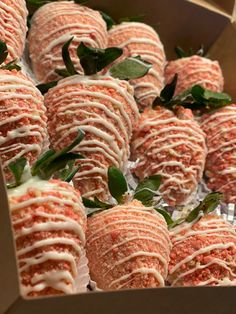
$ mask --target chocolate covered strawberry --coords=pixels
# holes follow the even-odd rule
[[[198,207],[188,215],[185,222],[170,230],[171,241],[173,245],[169,267],[169,273],[168,280],[171,286],[211,286],[236,285],[236,234],[233,225],[225,221],[221,217],[214,215],[208,213],[218,205],[218,199],[222,197],[216,193],[212,193],[207,196],[204,201],[200,203]],[[202,217],[197,214],[202,211],[207,214]]]
[[[32,165],[47,146],[47,132],[46,125],[47,121],[46,114],[46,109],[44,105],[43,97],[30,78],[29,78],[21,72],[19,66],[13,61],[0,66],[0,156],[2,160],[3,166],[7,181],[11,181],[12,177],[8,169],[9,164],[21,157],[26,157],[31,165]],[[0,55],[2,63],[6,60],[8,53],[6,44],[0,41]]]
[[[9,55],[6,60],[7,62],[12,60],[21,58],[23,53],[24,48],[27,29],[27,17],[28,13],[25,0],[0,0],[0,40],[6,42],[9,50]]]
[[[141,56],[142,59],[152,64],[152,68],[146,76],[135,80],[131,80],[130,82],[134,87],[134,93],[140,107],[144,107],[152,105],[153,100],[160,94],[164,84],[164,71],[166,60],[164,49],[159,37],[153,28],[146,24],[138,22],[124,22],[118,25],[115,25],[108,31],[109,39],[108,45],[123,48],[123,58]]]
[[[10,164],[10,168],[15,176],[15,184],[10,185],[8,193],[11,216],[13,226],[20,281],[21,292],[24,297],[33,297],[77,293],[77,288],[82,285],[78,280],[80,275],[79,265],[85,261],[84,253],[86,222],[85,210],[81,201],[80,192],[76,190],[68,183],[58,179],[54,180],[50,179],[53,172],[60,170],[60,176],[65,180],[69,182],[75,172],[71,166],[66,166],[66,164],[81,156],[69,152],[82,138],[82,132],[79,137],[66,149],[60,152],[48,151],[36,162],[31,170],[32,177],[25,182],[21,182],[21,178],[26,164],[26,159],[22,158],[16,162]],[[82,290],[86,292],[86,284]],[[88,276],[85,272],[84,276]]]
[[[80,162],[81,167],[79,172],[74,179],[75,186],[79,188],[83,196],[88,197],[98,196],[103,199],[107,199],[107,168],[112,165],[124,170],[126,169],[129,156],[129,145],[134,127],[137,121],[139,114],[136,102],[133,97],[133,88],[124,80],[120,80],[118,76],[131,75],[136,77],[147,73],[150,66],[140,60],[132,59],[127,59],[113,66],[110,70],[110,75],[103,76],[95,74],[108,65],[122,54],[122,50],[118,48],[109,48],[105,50],[89,48],[82,43],[77,50],[80,61],[86,75],[81,77],[76,71],[72,62],[69,57],[68,49],[70,41],[63,48],[63,56],[64,60],[69,60],[66,64],[66,69],[57,72],[67,77],[59,82],[57,85],[49,90],[45,97],[45,101],[48,111],[48,129],[52,147],[56,149],[60,149],[68,145],[73,137],[78,127],[86,132],[85,140],[75,149],[84,155],[85,159]],[[131,72],[127,72],[131,67]]]
[[[232,104],[211,113],[203,115],[201,118],[201,126],[206,135],[208,150],[208,155],[207,155],[205,172],[208,186],[211,190],[218,191],[224,194],[225,201],[229,203],[236,203],[236,143],[235,139],[236,133],[236,104]]]
[[[209,59],[202,56],[203,53],[202,48],[199,53],[193,54],[194,53],[187,54],[181,49],[177,47],[177,51],[180,58],[176,60],[169,62],[166,68],[165,73],[166,82],[169,83],[174,75],[178,74],[179,79],[177,85],[175,93],[177,95],[194,86],[195,85],[199,85],[214,92],[223,92],[224,81],[223,74],[218,61],[213,61]]]
[[[127,193],[127,184],[122,176],[117,169],[110,167],[108,173],[110,190],[113,197],[117,199],[119,205],[111,205],[102,203],[97,199],[93,202],[84,199],[84,205],[92,207],[101,207],[101,211],[94,211],[92,216],[88,218],[87,241],[86,250],[89,263],[90,273],[91,279],[95,281],[100,289],[107,290],[115,290],[135,288],[146,288],[161,287],[165,285],[165,280],[167,276],[169,257],[171,246],[166,222],[162,215],[151,205],[150,201],[153,195],[152,189],[156,189],[160,184],[158,176],[148,178],[138,186],[135,192],[133,201]],[[142,203],[146,204],[150,203],[146,208]]]
[[[205,134],[202,130],[199,124],[195,121],[193,113],[190,108],[197,112],[203,110],[211,110],[218,107],[224,106],[229,100],[229,96],[225,94],[215,93],[204,89],[200,86],[196,85],[181,95],[173,97],[177,81],[177,76],[175,76],[171,83],[166,85],[161,94],[155,101],[152,109],[147,109],[142,113],[133,136],[132,146],[132,159],[138,161],[134,171],[137,177],[141,179],[149,175],[158,174],[162,175],[163,181],[160,191],[164,199],[171,205],[184,205],[192,199],[194,191],[196,191],[198,184],[202,178],[205,162],[207,152],[205,140]]]
[[[76,49],[79,43],[83,42],[94,48],[107,48],[107,34],[106,25],[100,13],[87,7],[81,5],[72,1],[64,1],[56,2],[56,1],[43,6],[38,10],[37,10],[32,19],[31,28],[29,34],[29,50],[34,72],[39,82],[48,82],[58,77],[54,70],[63,67],[63,62],[61,54],[61,47],[74,35],[73,43],[70,49],[70,53],[72,58],[76,64],[76,68],[80,71],[82,71],[79,60],[76,57]]]

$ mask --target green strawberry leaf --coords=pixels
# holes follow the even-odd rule
[[[139,78],[144,76],[148,73],[152,66],[153,65],[141,59],[140,56],[135,56],[137,57],[133,57],[127,58],[122,61],[118,63],[113,65],[110,69],[110,73],[112,77],[117,78],[121,80],[130,80]]]
[[[199,205],[192,211],[189,214],[186,218],[185,221],[190,223],[198,218],[200,213],[202,212],[205,214],[207,214],[215,210],[220,203],[220,202],[222,199],[223,195],[221,193],[215,192],[211,192],[213,193],[210,193],[205,197],[203,201],[201,201]]]
[[[8,55],[8,51],[6,43],[1,40],[0,41],[0,64],[2,64],[6,59]]]
[[[10,62],[5,65],[1,66],[1,69],[9,70],[10,71],[16,69],[14,70],[20,71],[21,69],[21,67],[16,63],[17,61],[16,59]]]
[[[176,46],[175,48],[175,52],[178,58],[184,58],[188,56],[188,55],[180,46]]]
[[[206,89],[199,85],[195,85],[191,88],[180,94],[176,96],[174,96],[176,86],[178,77],[176,74],[171,82],[165,86],[160,95],[160,96],[155,99],[152,107],[154,108],[157,106],[162,106],[174,111],[176,106],[180,106],[194,110],[200,110],[201,113],[208,112],[221,108],[231,103],[231,98],[228,94],[224,93],[220,93],[209,91],[211,90]]]
[[[168,102],[173,98],[176,88],[178,78],[178,74],[175,74],[171,82],[164,87],[160,94],[161,99],[166,102]]]
[[[79,170],[81,166],[79,164],[78,166],[73,168],[70,173],[66,174],[68,175],[60,180],[67,182],[68,182],[68,183],[72,181],[74,177],[77,173]]]
[[[185,222],[185,218],[180,218],[174,221],[172,221],[174,222],[169,225],[168,226],[169,229],[171,229]]]
[[[155,210],[163,216],[168,226],[169,228],[169,226],[173,225],[174,222],[169,213],[166,211],[165,210],[154,207]]]
[[[70,151],[77,147],[83,139],[85,134],[82,130],[79,130],[76,138],[71,144],[60,151],[56,152],[55,150],[50,150],[45,153],[41,156],[39,158],[33,166],[31,170],[33,176],[39,175],[43,179],[49,179],[54,174],[62,170],[69,166],[71,165],[70,162],[75,160],[85,158],[81,154],[77,154]],[[70,173],[66,173],[67,175],[65,179],[67,181],[74,176],[77,171],[72,168]]]
[[[83,67],[85,75],[92,75],[97,73],[109,65],[117,59],[123,54],[123,50],[119,48],[113,47],[112,47],[105,49],[90,48],[83,43],[82,43],[78,46],[77,50],[77,54],[80,61],[82,67]]]
[[[70,56],[69,48],[74,38],[73,36],[72,38],[65,43],[62,48],[62,56],[64,63],[66,67],[66,69],[70,76],[78,74],[78,73],[75,68]]]
[[[110,166],[108,170],[108,185],[110,193],[117,201],[119,204],[123,202],[123,198],[124,194],[128,191],[128,188],[126,180],[122,172],[117,168],[113,166]]]
[[[6,187],[10,188],[13,188],[19,186],[21,183],[21,179],[25,168],[27,163],[27,159],[24,157],[22,157],[17,160],[13,162],[10,163],[9,166],[8,166],[13,175],[15,179],[15,183]]]
[[[126,22],[143,22],[143,20],[145,16],[145,14],[142,14],[144,15],[140,15],[131,17],[123,17],[119,19],[119,23]]]
[[[204,46],[202,44],[199,49],[196,51],[194,51],[191,47],[188,51],[184,51],[180,46],[176,46],[175,48],[175,52],[178,58],[183,58],[190,57],[196,55],[200,56],[204,56],[205,52],[204,50]]]
[[[104,210],[105,210],[109,209],[113,207],[113,205],[100,201],[96,196],[94,199],[95,200],[92,200],[82,197],[82,200],[85,207],[90,208],[100,208]]]
[[[178,74],[175,74],[171,82],[165,85],[165,86],[162,90],[159,97],[156,97],[156,98],[153,103],[152,107],[153,109],[158,106],[163,106],[168,108],[173,106],[172,102],[173,98],[176,88],[178,78]]]
[[[57,69],[56,68],[55,73],[64,78],[71,76],[71,75],[66,68],[62,68],[64,69]]]
[[[99,11],[103,19],[106,23],[107,27],[107,30],[109,30],[113,27],[112,26],[116,24],[112,17],[111,17],[107,14],[101,11]]]
[[[84,158],[83,157],[81,154],[77,154],[69,152],[56,158],[57,159],[52,160],[46,165],[45,166],[40,168],[38,173],[37,174],[39,177],[45,180],[47,180],[51,178],[51,177],[62,169],[63,169],[67,166],[68,162],[73,161],[80,159]]]
[[[47,83],[43,83],[36,86],[40,91],[42,94],[43,95],[47,93],[49,89],[53,88],[54,87],[58,84],[58,81],[54,81]]]
[[[159,175],[154,175],[144,179],[144,180],[140,182],[135,190],[134,195],[134,199],[140,200],[144,205],[151,205],[154,195],[155,197],[156,192],[159,188],[161,183],[161,176]]]

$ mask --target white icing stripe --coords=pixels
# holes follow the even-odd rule
[[[161,236],[160,235],[160,240],[150,237],[146,236],[141,236],[140,235],[126,239],[123,241],[110,247],[109,249],[102,253],[100,257],[102,258],[103,257],[107,254],[111,252],[115,249],[119,248],[121,246],[130,242],[138,240],[139,241],[148,241],[153,242],[163,247],[163,249],[166,249],[166,247],[161,238]]]
[[[56,238],[43,239],[45,240],[38,241],[32,245],[17,251],[17,255],[19,259],[20,257],[20,256],[28,253],[36,249],[41,248],[45,246],[49,246],[54,245],[60,243],[61,246],[61,244],[70,246],[80,255],[82,254],[82,250],[80,246],[77,244],[76,244],[74,240],[61,237],[54,237]]]
[[[145,222],[137,220],[124,220],[120,219],[119,221],[118,219],[114,222],[108,223],[102,228],[98,229],[94,232],[92,236],[94,237],[95,235],[100,233],[104,230],[108,230],[109,227],[120,224],[124,226],[125,225],[133,224],[138,225],[144,225],[144,227],[148,226],[154,229],[156,229],[156,231],[161,232],[165,235],[167,240],[168,240],[168,238],[165,226],[161,225],[161,224],[159,225],[145,221]],[[127,226],[127,230],[130,230],[129,226],[128,228]],[[87,238],[88,242],[90,239],[91,238]],[[123,229],[125,229],[124,227]],[[146,230],[145,228],[144,230]]]
[[[42,274],[35,274],[31,280],[34,285],[30,286],[21,285],[21,291],[22,295],[27,296],[31,293],[34,292],[39,292],[49,287],[62,292],[65,294],[71,294],[74,292],[74,288],[73,283],[74,283],[74,279],[70,273],[69,271],[50,271]]]
[[[144,219],[143,214],[144,211],[145,213],[145,220],[147,220],[153,222],[153,220],[154,218],[156,222],[156,217],[157,215],[160,221],[161,222],[165,222],[165,220],[163,216],[159,213],[152,208],[154,207],[148,207],[130,206],[127,204],[125,207],[125,214],[124,211],[121,215],[121,210],[118,206],[118,208],[112,208],[112,215],[115,217],[123,217],[125,216],[126,217],[133,214],[140,214],[140,211],[142,211],[142,219]],[[99,213],[100,217],[102,216],[103,218],[111,215],[111,211],[109,210]],[[100,222],[96,221],[93,221],[95,222],[90,223],[91,228],[92,227],[98,223]]]
[[[179,268],[186,263],[190,262],[192,260],[197,256],[201,254],[203,254],[211,251],[217,249],[227,249],[231,247],[235,247],[235,243],[231,242],[226,244],[221,243],[217,244],[213,244],[202,248],[198,250],[192,254],[188,256],[180,262],[175,265],[170,271],[169,273],[172,274],[177,271],[178,271]]]
[[[161,228],[159,228],[155,231],[153,231],[149,229],[145,228],[131,227],[125,227],[121,228],[116,228],[117,231],[124,231],[122,232],[129,231],[138,231],[142,232],[147,233],[154,236],[154,237],[158,237],[157,234],[158,233],[161,231]],[[105,236],[110,234],[110,231],[108,231],[96,237],[92,238],[92,236],[88,238],[87,237],[87,242],[89,241],[90,244],[100,239]]]
[[[175,286],[181,279],[184,279],[184,277],[194,273],[195,272],[206,268],[212,265],[216,264],[223,268],[225,268],[231,275],[235,277],[236,275],[236,273],[233,273],[231,269],[236,267],[236,264],[234,263],[228,263],[225,261],[215,258],[212,261],[206,264],[201,265],[197,265],[197,266],[185,272],[184,272],[175,279],[171,284],[171,286]],[[206,285],[210,283],[211,281],[211,279],[208,280],[210,281],[203,282],[197,285]],[[229,265],[230,267],[226,266]]]
[[[51,261],[56,261],[56,262],[60,261],[67,262],[70,264],[73,276],[77,276],[77,266],[75,258],[72,253],[68,253],[52,251],[50,252],[44,252],[37,255],[33,257],[25,258],[20,258],[19,262],[24,264],[22,265],[24,266],[19,267],[19,271],[22,272],[29,270],[29,268],[43,263],[50,260]]]
[[[134,253],[133,253],[126,257],[119,260],[112,265],[103,275],[105,276],[115,268],[127,262],[136,257],[141,257],[145,256],[153,258],[155,258],[161,262],[163,264],[164,268],[164,276],[167,276],[167,260],[160,254],[155,252],[151,252],[139,251]]]
[[[164,287],[164,280],[161,274],[155,269],[148,268],[142,267],[144,268],[141,268],[134,270],[128,274],[125,275],[111,282],[109,286],[110,288],[120,282],[130,278],[132,276],[137,274],[142,275],[153,275],[155,278],[159,283],[160,287]],[[120,289],[124,284],[123,285],[119,285],[116,289]]]

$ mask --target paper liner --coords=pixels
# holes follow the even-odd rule
[[[98,288],[98,286],[96,282],[92,280],[91,279],[89,285],[92,291],[101,291],[99,292],[104,291],[102,289]]]
[[[24,52],[22,57],[20,61],[21,71],[30,78],[31,78],[36,85],[39,83],[36,78],[33,72],[29,55],[28,42],[28,40],[26,40]]]
[[[75,281],[75,292],[76,294],[79,293],[87,292],[87,287],[89,284],[90,280],[88,264],[88,260],[85,253],[85,251],[84,249],[81,257],[80,260],[78,267],[78,276]]]

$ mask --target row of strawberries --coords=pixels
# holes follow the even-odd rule
[[[28,173],[24,169],[27,161],[22,159],[10,167],[15,176],[16,184],[8,192],[20,278],[22,296],[29,297],[68,294],[86,291],[89,270],[91,280],[95,281],[98,288],[104,290],[114,290],[136,288],[153,288],[168,285],[175,286],[236,285],[236,233],[233,226],[218,216],[210,214],[219,204],[221,194],[211,193],[192,211],[186,216],[174,222],[166,211],[157,207],[152,199],[160,182],[160,176],[152,176],[139,183],[135,191],[130,188],[120,170],[114,167],[108,168],[108,178],[109,190],[114,200],[110,203],[105,203],[98,199],[93,201],[80,197],[80,192],[67,183],[61,180],[49,179],[52,167],[56,171],[64,167],[64,161],[82,157],[80,155],[74,156],[68,149],[60,152],[48,151],[34,165],[30,172],[30,178],[21,180]],[[75,140],[70,146],[71,150],[79,142]],[[73,176],[66,174],[66,181]],[[87,212],[84,206],[93,208]],[[89,268],[86,268],[86,255]],[[84,277],[85,281],[79,282]]]
[[[157,35],[151,27],[142,23],[128,22],[113,26],[107,35],[106,25],[100,13],[80,5],[65,1],[58,3],[53,2],[41,7],[34,16],[29,34],[29,49],[35,75],[40,82],[46,82],[59,77],[55,70],[63,70],[63,62],[61,54],[62,44],[75,35],[69,49],[74,66],[81,74],[83,70],[76,55],[76,46],[81,40],[92,47],[102,48],[115,45],[123,48],[123,54],[117,61],[127,56],[139,56],[153,65],[147,75],[129,82],[134,86],[135,101],[131,86],[125,82],[106,76],[89,77],[85,76],[72,77],[62,81],[48,92],[43,105],[43,98],[30,81],[21,73],[2,71],[1,90],[6,96],[2,100],[6,104],[1,111],[1,120],[11,116],[11,119],[1,123],[1,155],[5,168],[15,157],[26,156],[31,164],[47,146],[47,132],[49,133],[51,146],[57,149],[67,145],[74,138],[77,126],[86,131],[86,140],[79,149],[86,156],[80,172],[75,179],[75,183],[84,196],[99,196],[106,200],[107,194],[106,170],[109,165],[114,165],[125,171],[130,152],[129,147],[133,130],[134,134],[131,146],[131,158],[139,161],[134,173],[140,178],[156,173],[161,173],[165,182],[162,188],[166,200],[172,205],[181,205],[186,203],[191,197],[203,175],[204,165],[209,188],[224,193],[226,202],[235,202],[235,148],[234,138],[235,128],[235,106],[231,105],[200,118],[201,129],[195,121],[191,111],[181,108],[174,113],[158,105],[155,110],[147,109],[139,116],[136,99],[140,108],[153,103],[163,87],[166,60],[163,47]],[[196,55],[169,62],[166,71],[166,82],[170,82],[174,74],[179,73],[175,94],[179,94],[194,85],[199,84],[213,91],[221,92],[223,88],[223,76],[217,62]],[[13,43],[23,32],[26,16],[26,8],[21,1],[14,1],[14,5],[6,7],[3,0],[2,9],[7,22],[2,37],[7,42],[10,58],[22,55],[23,45],[18,53]],[[17,31],[17,35],[9,36],[8,28]],[[44,73],[51,73],[47,78]],[[205,139],[208,147],[208,155],[206,148]],[[14,107],[16,100],[19,105]]]

